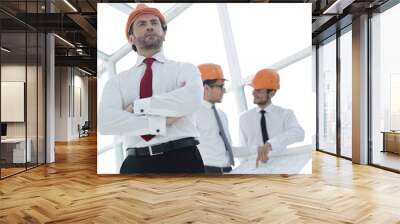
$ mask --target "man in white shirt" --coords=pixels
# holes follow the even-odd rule
[[[200,134],[200,145],[198,146],[204,163],[205,172],[208,174],[223,174],[231,171],[234,164],[234,160],[232,150],[227,118],[225,114],[222,110],[216,108],[215,103],[221,103],[225,91],[224,84],[226,80],[223,75],[222,69],[218,64],[209,64],[202,64],[198,66],[200,71],[204,89],[204,99],[200,108],[196,113],[196,126]]]
[[[216,108],[216,104],[222,102],[223,96],[225,93],[224,85],[226,80],[221,67],[216,64],[209,63],[207,64],[202,64],[198,66],[203,81],[204,93],[204,99],[201,107],[196,113],[196,126],[200,134],[200,145],[198,146],[205,165],[205,172],[209,174],[221,174],[230,172],[235,164],[234,156],[237,157],[243,157],[251,155],[251,152],[257,151],[257,148],[262,146],[232,146],[232,142],[229,130],[228,120],[226,114],[221,109]]]
[[[268,158],[274,154],[278,154],[287,148],[288,145],[304,140],[304,130],[299,124],[292,110],[273,105],[271,100],[274,96],[280,87],[279,75],[274,69],[263,69],[256,73],[251,85],[254,89],[253,91],[254,101],[258,106],[241,114],[239,121],[240,135],[241,143],[246,146],[257,145],[262,145],[264,146],[257,149],[257,156],[256,163],[258,167],[259,160],[264,163],[267,162]]]
[[[204,165],[200,154],[196,146],[198,134],[195,125],[194,112],[200,107],[203,95],[203,88],[198,69],[192,64],[177,62],[166,59],[162,51],[162,46],[166,33],[167,28],[165,19],[158,9],[148,7],[143,4],[139,4],[129,17],[126,26],[126,34],[129,42],[138,54],[138,58],[134,67],[114,77],[108,81],[104,88],[99,110],[99,125],[101,134],[118,135],[123,136],[123,148],[127,150],[128,155],[121,166],[120,173],[204,173]]]

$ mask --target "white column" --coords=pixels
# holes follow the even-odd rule
[[[55,52],[54,54],[55,49],[54,34],[46,34],[46,59],[47,63],[46,72],[46,98],[47,96],[46,103],[47,104],[46,109],[46,163],[50,163],[55,162],[55,147],[54,143],[55,129]]]
[[[352,159],[354,163],[361,164],[367,164],[368,160],[368,86],[368,38],[368,15],[361,15],[361,16],[353,20],[352,29],[353,32],[352,37],[352,53],[353,51],[352,60],[353,63],[352,70],[353,75],[352,80],[352,96],[353,94],[352,106]]]
[[[316,97],[318,93],[317,90],[317,62],[318,64],[317,57],[317,49],[315,45],[312,45],[312,90],[316,95]],[[317,137],[316,133],[314,133],[312,139],[312,144],[314,147],[315,150],[317,147],[316,143],[317,141]],[[318,108],[316,108],[317,110],[315,114],[315,116],[317,116],[318,110]],[[314,130],[317,130],[317,126],[316,129]],[[317,100],[317,98],[314,99]],[[318,125],[318,123],[315,124]]]
[[[227,5],[225,4],[217,4],[218,11],[219,15],[221,28],[223,36],[226,54],[229,67],[229,72],[231,75],[232,87],[235,97],[237,101],[237,110],[238,114],[242,113],[243,111],[247,110],[247,104],[245,96],[244,89],[241,85],[241,72],[237,53],[232,31]]]
[[[384,44],[381,40],[381,34],[382,36],[381,27],[381,20],[380,18],[381,14],[377,14],[372,21],[372,25],[374,28],[374,32],[371,33],[373,42],[371,51],[373,52],[373,58],[371,82],[371,90],[373,94],[371,96],[371,103],[374,105],[371,109],[372,118],[371,121],[372,135],[373,149],[378,150],[383,148],[383,135],[379,130],[389,130],[390,125],[384,121],[390,119],[382,119],[386,116],[388,118],[390,113],[387,115],[384,114],[386,109],[389,113],[387,102],[390,98],[389,97],[390,95],[386,92],[390,92],[390,88],[388,88],[384,85],[390,83],[387,79],[386,71],[383,69],[388,66],[384,66],[385,61],[382,57],[381,52],[382,45]]]

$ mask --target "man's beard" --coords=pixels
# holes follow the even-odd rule
[[[155,49],[160,49],[162,46],[164,39],[164,37],[162,36],[154,35],[150,35],[152,36],[152,40],[149,40],[148,36],[139,37],[137,38],[138,44],[139,47],[146,50]]]
[[[253,99],[253,103],[257,105],[264,105],[268,103],[268,99],[261,99],[257,98],[259,99]]]

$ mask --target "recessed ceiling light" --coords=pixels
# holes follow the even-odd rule
[[[1,47],[1,51],[3,51],[7,53],[10,53],[12,51],[4,47]]]
[[[92,74],[87,71],[82,69],[78,67],[78,70],[82,71],[82,72],[91,76]]]
[[[56,34],[54,34],[57,38],[61,40],[65,43],[74,48],[75,48],[75,45],[74,45],[65,39],[60,36]]]
[[[342,14],[344,9],[354,2],[354,0],[337,0],[327,8],[322,14]]]
[[[64,0],[64,1],[70,8],[76,12],[78,12],[78,10],[69,2],[67,1],[69,0]]]

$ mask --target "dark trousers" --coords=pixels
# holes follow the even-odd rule
[[[205,172],[207,174],[221,174],[228,173],[233,169],[230,167],[222,167],[208,166],[204,166]]]
[[[144,173],[204,173],[204,165],[199,151],[196,146],[191,146],[187,147],[174,150],[164,153],[160,155],[148,156],[128,156],[124,161],[121,167],[120,172],[121,174]]]

